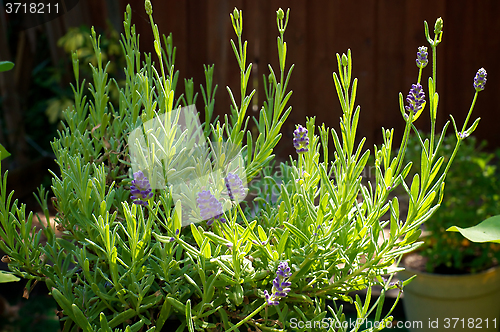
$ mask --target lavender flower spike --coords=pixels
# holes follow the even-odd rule
[[[269,294],[267,290],[263,291],[268,305],[278,305],[281,298],[286,297],[290,290],[291,283],[287,279],[292,275],[291,270],[287,262],[281,262],[278,267],[278,271],[276,272],[277,276],[273,281],[273,285],[271,294]]]
[[[233,200],[242,201],[245,197],[245,192],[242,181],[238,175],[232,173],[228,173],[228,177],[224,178],[226,187],[228,192],[228,195],[232,201]]]
[[[476,91],[480,91],[484,90],[487,79],[487,73],[485,69],[484,68],[480,68],[476,74],[475,76],[473,85],[476,90]]]
[[[418,48],[416,63],[417,67],[422,68],[426,67],[428,63],[428,56],[427,47],[423,46],[422,46]]]
[[[421,110],[425,101],[425,94],[422,87],[419,83],[415,84],[412,84],[412,88],[411,88],[406,100],[408,104],[409,105],[405,107],[407,111],[411,111],[415,114],[420,110]]]
[[[200,210],[200,215],[203,220],[207,220],[207,224],[208,226],[212,225],[214,220],[218,219],[222,222],[226,221],[222,216],[223,211],[222,210],[222,204],[216,199],[214,195],[211,194],[210,190],[205,190],[198,193],[197,203]]]
[[[153,193],[149,181],[142,171],[137,171],[139,172],[134,173],[134,180],[131,181],[130,191],[132,195],[131,197],[134,201],[133,204],[144,205],[144,206],[148,205],[148,201],[153,195]]]
[[[299,124],[296,130],[295,130],[293,134],[294,134],[293,144],[298,154],[304,153],[308,151],[309,139],[307,135],[308,134],[308,130]]]

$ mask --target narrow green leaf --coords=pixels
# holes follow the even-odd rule
[[[109,327],[105,314],[102,312],[101,311],[100,316],[101,332],[113,332]]]
[[[277,250],[280,257],[283,254],[288,237],[290,233],[290,232],[287,228],[283,233],[279,240]]]
[[[186,319],[188,327],[189,332],[194,332],[194,326],[191,313],[191,301],[189,298],[186,303]]]
[[[267,236],[263,229],[261,225],[258,225],[257,229],[258,231],[259,237],[262,242],[266,242],[267,240]]]
[[[124,322],[129,319],[130,319],[136,315],[136,311],[130,308],[124,312],[121,313],[114,317],[109,323],[110,328],[113,328]]]
[[[209,259],[212,257],[211,250],[210,242],[208,238],[205,238],[203,241],[202,245],[200,249],[200,251],[203,255],[205,258]]]
[[[283,223],[286,228],[289,229],[292,234],[296,236],[301,240],[306,243],[308,242],[308,239],[304,233],[298,229],[295,225],[289,223],[289,222],[285,222]]]
[[[186,309],[185,305],[181,303],[181,302],[174,298],[168,297],[166,299],[174,308],[175,309],[181,313],[183,313],[185,314]]]
[[[88,319],[78,307],[74,304],[72,304],[72,310],[74,315],[76,319],[76,322],[80,328],[81,327],[85,332],[93,332],[93,331],[92,327],[91,327]]]
[[[201,247],[203,240],[200,233],[196,227],[194,223],[191,223],[190,227],[194,238],[198,246]]]

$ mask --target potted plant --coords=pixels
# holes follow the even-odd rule
[[[492,162],[495,154],[481,151],[484,144],[478,145],[474,137],[469,137],[462,145],[456,156],[453,166],[448,173],[444,198],[441,207],[423,227],[422,239],[424,243],[418,252],[407,255],[403,260],[405,270],[398,275],[404,280],[413,275],[419,276],[405,290],[404,302],[406,315],[411,319],[429,319],[444,328],[446,323],[458,327],[468,326],[470,321],[470,326],[487,328],[487,320],[490,329],[495,331],[498,327],[496,319],[500,313],[500,304],[497,300],[499,295],[500,270],[497,265],[500,254],[500,247],[493,243],[472,243],[457,233],[445,232],[453,225],[469,227],[494,214],[500,204],[499,188],[500,178],[499,171]],[[457,140],[453,135],[445,139],[442,152],[451,152],[453,143]],[[459,321],[449,321],[456,317]]]
[[[286,106],[292,92],[286,89],[294,66],[287,67],[285,33],[290,12],[277,11],[279,69],[266,76],[266,100],[255,122],[260,134],[254,138],[248,128],[247,108],[255,91],[246,92],[252,66],[246,62],[246,42],[242,40],[243,16],[236,8],[230,16],[238,40],[232,44],[241,73],[239,96],[228,88],[232,103],[229,117],[211,123],[214,104],[213,66],[205,67],[206,85],[202,87],[205,121],[200,124],[193,103],[193,83],[186,80],[184,99],[179,92],[172,35],[161,37],[153,19],[151,1],[144,1],[153,31],[156,57],[140,53],[129,6],[126,10],[122,46],[126,61],[126,85],[120,89],[119,106],[110,105],[108,93],[113,81],[108,78],[95,31],[91,32],[96,61],[91,85],[79,81],[79,59],[73,54],[75,106],[64,111],[63,129],[52,145],[62,175],[53,177],[51,200],[58,212],[55,221],[32,233],[32,215],[6,192],[7,173],[0,185],[0,248],[7,254],[2,259],[16,275],[27,279],[26,292],[37,282],[45,282],[59,306],[63,331],[228,331],[258,330],[267,331],[304,331],[314,329],[330,331],[357,331],[371,314],[377,322],[368,331],[380,331],[392,321],[391,311],[382,313],[386,290],[407,284],[394,285],[381,277],[402,270],[393,264],[418,246],[419,226],[431,217],[442,200],[444,181],[455,154],[446,162],[432,153],[422,154],[419,162],[427,166],[406,185],[411,164],[403,161],[410,131],[426,106],[424,89],[420,84],[422,68],[405,104],[400,93],[400,113],[406,127],[399,152],[393,151],[393,131],[384,129],[384,145],[374,151],[376,176],[372,184],[362,184],[361,175],[371,153],[356,138],[360,107],[355,105],[357,79],[352,79],[352,53],[337,55],[338,73],[332,74],[343,112],[340,131],[316,125],[313,117],[295,129],[292,143],[297,153],[288,164],[281,164],[281,186],[270,176],[255,202],[244,203],[248,183],[272,161],[281,128],[292,108]],[[373,303],[349,296],[352,291],[366,289],[370,295],[372,285],[382,285],[382,295]],[[433,130],[436,122],[437,96],[434,77],[429,79],[428,106]],[[447,127],[439,134],[418,143],[434,152],[439,150]],[[355,303],[357,320],[346,320],[340,299]],[[410,198],[406,208],[391,193],[403,185]],[[48,214],[48,194],[41,188],[37,195],[42,209]],[[47,244],[40,245],[41,232],[47,236]],[[478,121],[462,133],[472,134]],[[329,137],[335,142],[333,152],[329,151]],[[62,230],[62,237],[55,237],[54,228]],[[420,65],[428,61],[421,52]],[[267,199],[277,191],[276,201]]]
[[[500,255],[500,246],[493,243],[472,243],[458,234],[445,231],[452,226],[469,227],[497,213],[500,205],[500,171],[495,164],[495,154],[483,151],[486,142],[478,144],[474,137],[459,134],[444,138],[439,156],[447,160],[449,155],[455,155],[453,166],[447,174],[445,193],[440,209],[423,225],[421,238],[423,244],[418,251],[404,256],[402,263],[406,270],[399,273],[399,278],[404,280],[414,275],[418,276],[405,290],[403,303],[408,320],[425,320],[424,330],[433,330],[441,328],[473,329],[480,328],[497,331],[500,317],[500,304],[498,300],[500,293],[500,270],[497,266]],[[411,144],[418,141],[423,134],[410,138],[406,156],[410,161],[423,152],[419,144]],[[414,172],[421,172],[420,164],[415,166]],[[460,149],[455,152],[456,142],[460,142]],[[481,89],[475,81],[476,90]]]

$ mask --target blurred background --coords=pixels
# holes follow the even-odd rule
[[[407,95],[412,83],[416,83],[418,71],[415,62],[418,46],[429,46],[425,38],[423,21],[427,20],[432,37],[435,20],[440,16],[444,19],[443,40],[438,49],[437,89],[440,95],[438,118],[439,131],[452,113],[459,124],[463,123],[474,95],[473,78],[479,68],[484,67],[488,73],[486,88],[479,96],[473,116],[482,118],[475,135],[480,140],[488,140],[487,151],[500,147],[499,123],[500,63],[497,58],[500,53],[500,2],[496,0],[317,0],[312,1],[300,0],[152,0],[155,22],[163,34],[173,33],[173,43],[177,47],[176,67],[180,72],[177,95],[184,91],[184,79],[194,78],[195,91],[200,92],[199,85],[205,82],[203,64],[215,64],[215,83],[219,85],[216,96],[215,115],[228,114],[230,102],[225,86],[229,86],[237,93],[239,85],[239,70],[230,43],[235,37],[229,15],[235,7],[243,10],[243,38],[248,41],[248,61],[254,64],[248,91],[257,90],[248,114],[256,116],[264,99],[263,76],[269,73],[268,64],[278,68],[276,10],[290,8],[290,19],[285,36],[288,50],[287,65],[296,64],[288,87],[294,92],[288,104],[294,108],[283,129],[283,137],[276,150],[279,157],[286,159],[294,151],[290,140],[296,123],[305,124],[305,116],[316,116],[316,123],[338,129],[341,112],[331,74],[337,70],[336,53],[342,54],[351,48],[354,68],[352,75],[359,79],[356,104],[361,105],[359,139],[367,137],[365,149],[382,142],[381,128],[395,128],[396,139],[402,136],[404,122],[400,115],[398,94]],[[57,134],[61,112],[72,104],[72,92],[70,84],[74,82],[70,51],[77,50],[80,61],[80,80],[91,77],[90,63],[95,61],[89,37],[92,25],[101,36],[101,46],[107,60],[111,61],[108,74],[121,84],[124,61],[119,43],[125,6],[130,2],[142,52],[153,52],[153,37],[143,0],[59,0],[61,15],[49,21],[28,15],[13,15],[6,12],[7,0],[0,0],[0,60],[15,62],[15,69],[0,74],[0,142],[13,155],[2,162],[2,171],[9,170],[9,187],[16,190],[15,196],[32,205],[32,192],[41,184],[50,187],[49,169],[55,170],[50,142]],[[429,131],[428,116],[422,115],[415,124],[424,131]],[[433,74],[431,64],[424,69],[422,81],[427,94],[427,78]],[[111,91],[111,101],[117,100],[117,88]],[[198,110],[203,109],[201,94],[198,99]]]

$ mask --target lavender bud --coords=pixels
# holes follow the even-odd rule
[[[273,281],[272,293],[269,294],[266,289],[264,292],[267,304],[270,305],[278,305],[280,299],[286,297],[290,290],[291,283],[287,280],[292,274],[287,262],[281,262],[278,267],[278,271],[276,272],[277,276]]]
[[[238,175],[232,173],[228,173],[228,177],[224,178],[226,187],[228,192],[228,196],[229,196],[231,200],[235,200],[240,201],[244,199],[245,197],[245,192],[242,181]]]
[[[171,49],[173,44],[173,39],[172,34],[171,32],[167,38],[166,44],[168,49]]]
[[[284,18],[284,12],[282,8],[279,8],[278,12],[277,10],[277,17],[279,20],[283,20]]]
[[[308,151],[309,139],[307,135],[308,134],[308,130],[303,127],[299,124],[297,128],[294,132],[293,134],[294,134],[293,144],[298,154],[304,153]]]
[[[207,220],[207,225],[210,226],[212,225],[215,219],[220,219],[221,222],[227,222],[222,216],[223,211],[222,210],[222,205],[211,193],[209,189],[205,191],[201,191],[198,195],[197,201],[200,211],[200,215],[203,220]]]
[[[348,65],[348,57],[344,54],[346,53],[343,53],[341,58],[342,66],[345,67]]]
[[[406,100],[408,104],[409,105],[405,107],[407,111],[411,111],[415,114],[416,113],[421,109],[423,104],[425,100],[425,94],[422,87],[418,82],[417,84],[413,84],[411,89],[410,90]]]
[[[233,11],[233,14],[234,20],[238,20],[239,18],[239,14],[240,14],[238,9],[235,7]]]
[[[149,181],[142,171],[137,171],[139,172],[134,173],[134,180],[132,180],[130,188],[131,197],[134,201],[133,204],[144,205],[144,206],[148,205],[148,201],[153,195],[153,193]]]
[[[147,15],[151,15],[152,13],[152,5],[150,0],[146,0],[145,3],[145,10],[147,14]]]
[[[428,56],[427,47],[423,46],[422,46],[418,48],[416,63],[417,67],[422,68],[426,67],[428,63]]]
[[[436,20],[434,28],[434,32],[436,36],[440,34],[442,32],[443,26],[443,21],[441,17],[440,17]]]
[[[476,91],[480,91],[484,90],[487,79],[487,73],[485,69],[484,68],[480,68],[476,74],[475,76],[473,85],[476,90]]]

